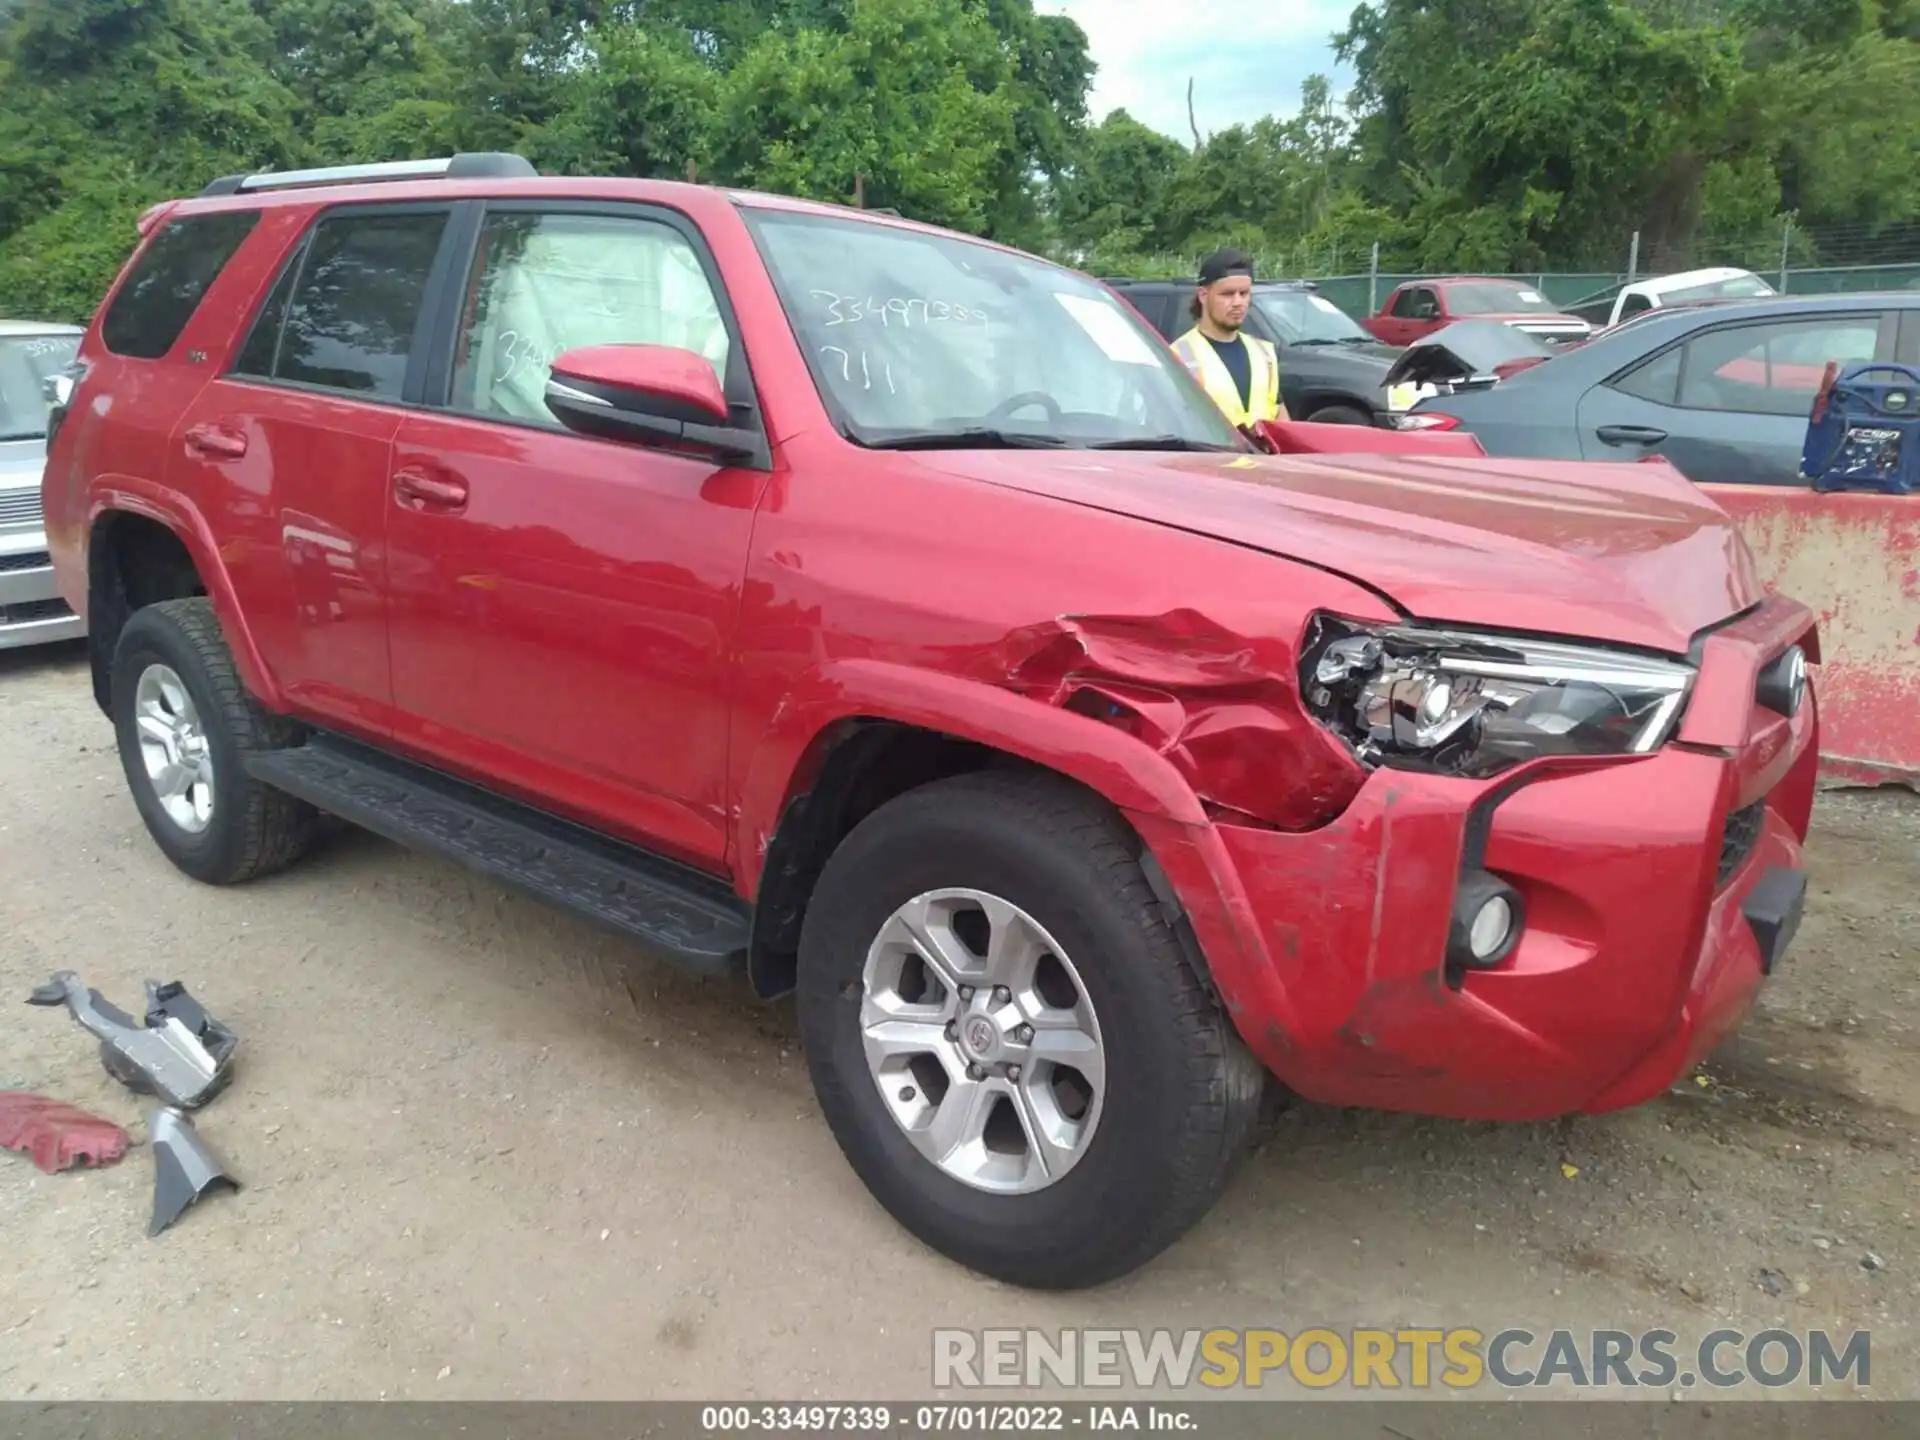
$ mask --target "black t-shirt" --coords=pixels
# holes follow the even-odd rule
[[[1213,347],[1236,384],[1242,405],[1250,406],[1251,376],[1251,357],[1247,346],[1239,336],[1228,342],[1219,341],[1203,334],[1203,338]]]

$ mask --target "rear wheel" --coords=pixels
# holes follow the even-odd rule
[[[197,597],[164,601],[136,611],[120,633],[113,658],[111,707],[124,771],[136,805],[154,842],[178,869],[206,883],[229,884],[267,874],[291,864],[309,849],[317,828],[317,813],[312,806],[254,780],[244,766],[248,754],[297,742],[296,726],[265,713],[245,691],[208,599]]]
[[[858,826],[829,861],[809,906],[801,947],[797,1003],[808,1062],[826,1119],[854,1170],[896,1221],[944,1255],[1007,1282],[1046,1290],[1094,1285],[1130,1272],[1173,1243],[1213,1206],[1256,1118],[1265,1077],[1188,961],[1140,867],[1130,831],[1080,791],[1046,777],[995,774],[943,780],[890,802]]]

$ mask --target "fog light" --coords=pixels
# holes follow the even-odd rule
[[[1472,920],[1469,935],[1469,948],[1476,959],[1484,962],[1503,948],[1512,928],[1512,908],[1505,896],[1497,895],[1484,902]]]
[[[1462,878],[1454,901],[1447,952],[1450,968],[1488,969],[1505,962],[1517,944],[1525,922],[1521,897],[1512,886],[1483,870],[1469,870]]]
[[[1756,699],[1764,706],[1790,718],[1796,714],[1803,702],[1807,683],[1807,665],[1804,651],[1797,645],[1786,651],[1761,672],[1756,687]]]

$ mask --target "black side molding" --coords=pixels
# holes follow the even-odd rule
[[[260,780],[399,844],[449,860],[637,942],[663,958],[704,977],[732,978],[744,972],[752,910],[723,881],[669,859],[618,841],[452,776],[341,737],[321,735],[300,747],[250,756],[246,768]]]

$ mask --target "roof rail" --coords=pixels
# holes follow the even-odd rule
[[[199,193],[210,196],[338,184],[411,179],[520,178],[538,177],[538,170],[521,155],[505,152],[467,152],[433,159],[348,165],[279,172],[269,171],[223,176],[212,181]]]

